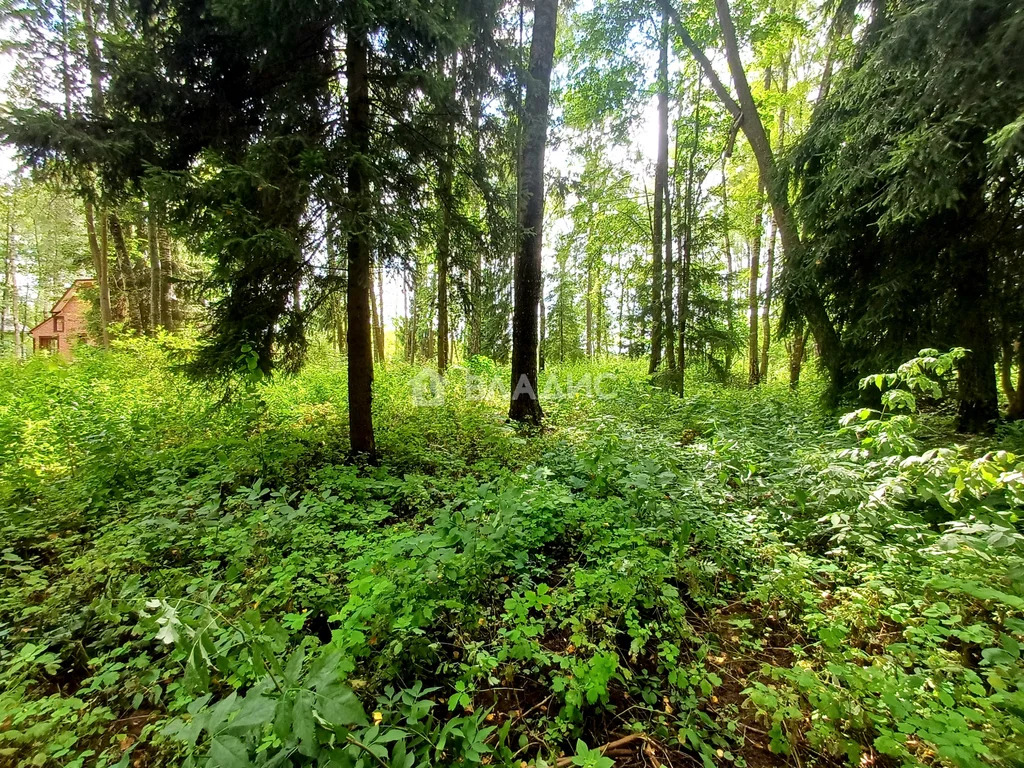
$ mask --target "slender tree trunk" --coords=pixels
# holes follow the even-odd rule
[[[588,254],[586,264],[586,281],[585,304],[586,332],[586,353],[588,358],[592,358],[594,354],[593,336],[594,334],[594,318],[592,298],[593,288],[593,260]]]
[[[145,325],[142,315],[140,298],[137,291],[136,278],[120,217],[113,211],[108,218],[111,236],[113,241],[119,278],[119,284],[123,293],[126,310],[126,318],[131,324],[134,330],[141,332],[145,331]]]
[[[663,344],[663,292],[664,276],[663,272],[664,200],[667,183],[668,145],[667,133],[668,125],[667,71],[668,65],[668,20],[663,16],[660,33],[657,104],[658,120],[658,129],[652,233],[653,256],[652,273],[652,313],[651,350],[649,373],[653,374],[660,367]]]
[[[995,347],[991,329],[989,281],[989,254],[984,244],[972,243],[965,247],[966,251],[959,260],[959,274],[951,275],[954,296],[952,316],[957,318],[957,343],[969,351],[958,363],[958,430],[965,432],[990,432],[998,416],[998,397],[995,372]]]
[[[761,232],[763,225],[763,213],[761,209],[762,197],[758,193],[757,200],[758,205],[754,223],[754,232],[750,244],[750,259],[747,312],[749,320],[748,351],[748,384],[752,387],[757,386],[760,380],[759,357],[759,332],[758,323],[759,301],[759,272],[760,266]]]
[[[676,370],[676,358],[674,348],[676,331],[675,327],[673,307],[675,299],[673,249],[672,216],[671,212],[672,198],[666,170],[665,198],[664,207],[665,228],[664,239],[665,256],[664,265],[665,278],[664,301],[664,323],[665,357],[666,363],[669,370]]]
[[[806,355],[806,348],[809,331],[805,329],[801,321],[795,329],[793,339],[789,345],[789,383],[790,389],[795,390],[799,387],[802,365]]]
[[[418,338],[419,314],[419,303],[418,299],[419,295],[419,278],[420,270],[418,265],[414,266],[412,274],[410,324],[408,331],[409,339],[409,348],[408,357],[410,364],[415,364]]]
[[[524,112],[525,126],[521,165],[521,196],[518,208],[519,251],[515,262],[515,305],[513,317],[511,396],[509,416],[511,420],[538,425],[544,415],[538,399],[538,312],[541,295],[542,264],[541,260],[544,201],[544,158],[547,133],[550,83],[554,52],[558,0],[536,0]]]
[[[707,57],[689,34],[668,0],[661,0],[663,11],[670,16],[683,43],[697,60],[726,109],[737,119],[750,145],[766,188],[787,264],[796,264],[802,256],[802,245],[798,228],[788,200],[788,186],[784,174],[780,174],[747,79],[728,0],[714,0],[729,68],[737,95],[734,99]],[[795,298],[814,335],[833,389],[838,391],[846,385],[841,342],[835,327],[828,315],[823,300],[815,285],[805,285]]]
[[[377,295],[375,289],[375,282],[371,271],[369,290],[369,299],[371,314],[371,326],[373,345],[373,353],[377,364],[384,365],[384,346],[382,336],[382,326],[378,309]]]
[[[695,194],[696,178],[696,160],[700,144],[701,124],[702,74],[698,73],[693,112],[693,136],[685,173],[685,189],[681,206],[681,242],[679,251],[682,264],[679,285],[679,345],[680,397],[685,396],[685,381],[687,357],[686,341],[690,309],[690,287],[692,264],[693,236],[693,224],[696,208]]]
[[[774,219],[769,217],[770,234],[767,255],[766,280],[765,295],[761,313],[762,341],[759,370],[759,381],[767,381],[769,374],[769,356],[771,337],[771,326],[770,311],[773,294],[774,268],[777,233]]]
[[[61,37],[60,44],[61,76],[65,109],[64,116],[69,119],[72,115],[71,84],[71,74],[69,60],[70,36],[67,0],[60,0],[58,7],[58,16]]]
[[[771,322],[770,313],[773,296],[773,288],[777,226],[773,215],[769,217],[770,234],[769,239],[765,297],[763,305],[761,322],[763,333],[759,378],[763,381],[767,380],[769,375],[769,357],[771,338]],[[779,153],[785,151],[787,114],[784,101],[778,111],[776,141]],[[784,100],[788,93],[789,71],[794,47],[790,45],[782,65],[780,92]]]
[[[348,250],[348,381],[350,440],[353,453],[373,460],[377,456],[372,418],[373,361],[369,301],[371,261],[369,185],[365,165],[370,149],[370,104],[368,82],[368,35],[365,29],[349,25],[346,37],[346,69],[349,104],[349,139],[354,147],[348,169],[348,189],[353,218],[356,223],[349,235]]]
[[[482,278],[481,270],[483,265],[480,251],[477,251],[471,277],[471,298],[472,302],[470,324],[470,356],[481,355],[482,333],[482,308],[483,294],[481,286]]]
[[[102,61],[99,36],[94,14],[93,0],[83,0],[81,4],[83,19],[83,24],[86,37],[86,56],[90,79],[90,86],[93,112],[96,117],[105,117],[105,102],[102,84]]]
[[[454,103],[455,75],[453,62],[450,82],[446,83],[446,92],[441,108],[444,113],[444,148],[438,155],[438,202],[440,210],[440,220],[437,255],[438,353],[438,370],[443,376],[449,365],[449,347],[450,339],[449,316],[449,293],[448,288],[451,253],[451,230],[454,207],[452,157],[455,150]],[[441,70],[442,77],[448,78],[442,63]]]
[[[731,374],[732,366],[732,349],[735,337],[734,329],[733,284],[732,286],[733,268],[729,215],[728,188],[726,168],[726,156],[722,157],[722,215],[726,261],[725,285],[726,289],[726,320],[728,336],[725,353],[725,371],[727,379]]]
[[[0,347],[4,341],[3,336],[6,324],[10,293],[10,286],[11,250],[8,237],[7,246],[4,259],[4,270],[3,277],[4,279],[2,296],[0,296]],[[16,317],[13,322],[16,326]],[[10,214],[8,210],[8,218]]]
[[[162,282],[162,274],[157,233],[157,213],[155,203],[151,200],[149,204],[147,219],[148,231],[148,252],[150,264],[150,328],[155,332],[162,322],[162,301],[163,297]]]
[[[85,212],[88,238],[99,295],[100,313],[100,331],[101,343],[104,348],[109,347],[109,325],[111,317],[109,287],[107,281],[106,260],[107,262],[105,227],[102,242],[96,231],[95,210],[93,203],[87,199],[85,203]]]
[[[543,276],[541,278],[540,305],[540,314],[539,321],[540,325],[539,334],[539,348],[538,353],[540,370],[544,372],[546,363],[545,356],[546,325],[546,312],[544,291]]]
[[[617,251],[616,264],[616,272],[619,282],[618,311],[617,316],[618,342],[617,354],[622,354],[624,347],[624,328],[623,324],[624,316],[624,310],[626,291],[626,279],[622,269],[621,261],[622,257],[621,249]]]
[[[173,285],[172,279],[174,274],[173,251],[169,233],[165,227],[158,225],[157,236],[160,261],[161,299],[160,303],[162,325],[169,331],[175,330],[175,312],[174,307],[177,303],[177,296],[171,297]]]
[[[1003,388],[1008,400],[1008,409],[1005,417],[1011,421],[1024,420],[1024,338],[1020,338],[1015,342],[1016,348],[1016,355],[1014,355],[1014,344],[1004,343],[1001,364],[1001,376]],[[1017,373],[1016,387],[1012,379],[1012,367],[1014,363],[1016,357]]]
[[[15,240],[14,234],[13,211],[13,200],[8,202],[7,211],[6,233],[7,239],[6,282],[9,295],[13,328],[13,342],[12,351],[15,359],[21,359],[24,354],[23,347],[24,345],[20,319]]]
[[[453,151],[453,142],[450,133],[453,129],[449,120],[449,127],[445,128],[447,136],[446,149],[440,153],[439,193],[440,223],[437,256],[437,295],[438,317],[437,327],[438,367],[439,373],[444,374],[449,366],[448,352],[449,334],[448,286],[450,253],[450,231],[452,216],[452,173],[449,153]]]

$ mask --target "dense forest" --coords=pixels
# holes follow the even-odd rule
[[[482,765],[514,768],[1024,766],[1024,5],[1009,0],[0,0],[0,220],[0,767],[393,768]]]

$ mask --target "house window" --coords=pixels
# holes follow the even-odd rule
[[[57,337],[40,337],[39,343],[40,349],[48,351],[55,352],[59,350],[59,341]]]
[[[54,331],[58,333],[64,332],[65,328],[65,322],[63,316],[54,316]]]

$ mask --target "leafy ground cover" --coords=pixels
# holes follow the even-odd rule
[[[0,370],[0,683],[0,765],[79,766],[521,766],[1014,765],[1024,751],[1024,592],[1018,516],[1024,503],[1020,432],[1007,431],[985,442],[959,442],[940,406],[915,416],[917,400],[945,358],[923,360],[878,382],[890,392],[883,412],[857,411],[843,425],[821,409],[813,385],[798,393],[768,386],[752,391],[689,382],[686,399],[649,385],[642,365],[621,361],[548,370],[559,383],[607,374],[600,398],[579,389],[546,404],[549,424],[541,434],[523,434],[504,423],[504,398],[466,399],[463,372],[448,378],[443,403],[418,408],[409,391],[419,371],[396,364],[378,372],[375,403],[381,466],[347,465],[344,368],[325,355],[297,377],[239,386],[230,400],[190,383],[173,369],[181,352],[165,342],[127,342],[116,352],[88,354],[72,366],[44,358]],[[473,370],[506,375],[487,361],[473,361]]]

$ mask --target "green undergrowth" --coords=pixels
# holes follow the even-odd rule
[[[561,755],[576,765],[1014,765],[1024,749],[1022,538],[1022,433],[1009,430],[983,443],[953,436],[941,407],[918,415],[913,394],[944,373],[944,356],[933,356],[880,382],[890,392],[884,412],[856,411],[843,426],[821,409],[813,381],[797,394],[777,384],[750,391],[688,381],[686,397],[652,387],[640,362],[614,361],[548,369],[545,429],[523,434],[504,422],[505,396],[466,399],[467,378],[508,374],[479,358],[452,373],[431,406],[417,405],[411,394],[423,371],[397,364],[377,370],[374,409],[382,462],[373,468],[348,465],[344,365],[324,353],[296,377],[234,387],[234,397],[187,382],[174,367],[185,351],[165,341],[125,343],[113,353],[88,352],[72,366],[46,358],[4,367],[0,387],[0,766],[328,766],[555,765]],[[597,747],[632,734],[638,737],[606,756]]]

